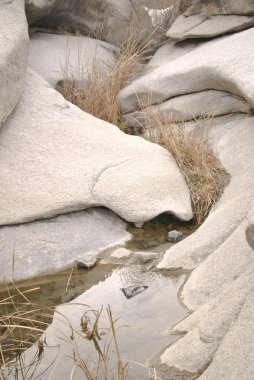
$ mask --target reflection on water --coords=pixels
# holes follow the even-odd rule
[[[134,361],[140,363],[145,363],[146,359],[158,350],[172,342],[177,337],[169,335],[169,327],[184,317],[186,312],[177,300],[177,292],[184,280],[184,276],[177,278],[169,278],[157,272],[149,272],[139,265],[115,269],[110,275],[103,274],[103,280],[93,286],[71,302],[57,307],[52,324],[47,329],[45,335],[47,344],[44,348],[43,357],[32,378],[48,379],[50,375],[54,379],[69,379],[74,365],[74,359],[87,360],[90,365],[98,363],[98,352],[95,348],[95,342],[85,338],[80,324],[82,318],[88,309],[86,304],[97,310],[104,306],[103,312],[99,322],[99,338],[97,342],[102,350],[108,345],[107,336],[109,324],[105,309],[110,304],[114,318],[118,319],[117,326],[123,326],[117,330],[117,334],[121,353],[123,360]],[[148,374],[147,370],[140,366],[130,363],[128,379],[137,379],[147,378]],[[144,291],[129,299],[125,297],[121,289],[126,286],[142,285],[149,287]],[[117,367],[116,362],[116,351],[113,344],[106,355],[112,359],[108,364],[109,370],[114,372]],[[23,356],[25,366],[30,363],[36,352],[37,347],[32,346]],[[86,285],[86,276],[81,274],[75,281],[79,290],[82,286],[82,275],[84,281],[83,286],[85,291]],[[62,293],[61,300],[66,299],[65,293],[66,277],[65,281],[59,282]],[[85,378],[81,370],[77,370],[74,380],[80,380]],[[49,294],[49,300],[53,301],[50,283],[46,281]],[[68,291],[69,297],[76,293],[71,284]],[[93,277],[96,277],[96,270],[100,271],[105,266],[97,266],[94,270]],[[52,289],[56,291],[55,284]],[[42,294],[46,294],[46,288]]]
[[[37,288],[34,292],[29,292],[29,301],[49,306],[53,306],[70,301],[78,296],[95,284],[103,280],[112,273],[112,270],[117,266],[111,265],[97,265],[97,266],[87,270],[70,269],[60,272],[48,275],[37,277],[29,280],[18,282],[16,285],[21,292],[25,292],[28,290]],[[11,283],[8,286],[8,292],[6,286],[0,286],[0,299],[4,298],[12,288]]]
[[[169,334],[169,327],[176,323],[186,315],[186,310],[178,303],[177,294],[179,289],[184,280],[184,275],[180,272],[172,274],[166,271],[157,272],[149,270],[149,265],[133,265],[121,268],[111,265],[98,265],[88,270],[70,269],[62,272],[21,282],[17,285],[21,293],[25,293],[32,288],[37,290],[29,293],[29,303],[51,306],[60,305],[55,309],[37,309],[38,324],[41,330],[45,330],[43,350],[38,352],[38,346],[34,343],[38,336],[29,332],[29,340],[26,335],[20,335],[17,340],[15,330],[11,344],[15,341],[26,339],[26,343],[18,347],[19,351],[12,349],[7,361],[13,360],[15,354],[26,349],[25,353],[18,355],[16,359],[8,369],[8,380],[24,378],[20,368],[26,368],[26,379],[36,379],[45,380],[49,378],[56,380],[69,379],[75,363],[79,360],[96,368],[98,361],[98,351],[108,349],[106,357],[111,359],[107,363],[108,368],[114,375],[117,367],[115,345],[109,346],[109,322],[105,308],[110,304],[114,318],[118,320],[116,327],[123,326],[117,330],[117,334],[122,358],[130,362],[130,366],[128,379],[148,379],[148,370],[132,362],[143,363],[158,350],[174,341],[177,337]],[[185,237],[195,230],[195,225],[190,223],[181,223],[168,215],[163,215],[139,228],[130,225],[128,229],[133,235],[133,239],[126,244],[126,248],[135,251],[152,249],[157,252],[162,252],[168,247],[167,236],[168,231],[175,229],[181,231]],[[90,308],[98,310],[103,306],[103,311],[100,317],[96,339],[87,340],[87,332],[84,327],[89,322],[91,331],[93,324],[92,319],[85,320],[83,315],[92,317],[93,313]],[[0,304],[0,318],[3,326],[7,314],[13,311],[13,306]],[[0,301],[8,297],[10,291],[18,292],[9,286],[7,292],[5,287],[0,288]],[[74,380],[84,380],[84,374],[80,369],[75,371]],[[123,288],[128,292],[135,289],[131,297],[126,297]],[[22,312],[33,311],[27,303]],[[2,327],[0,341],[6,331]],[[6,340],[5,343],[8,351],[10,341]],[[43,318],[46,310],[47,320]],[[11,323],[18,322],[12,318]]]
[[[3,359],[7,364],[18,355],[35,343],[42,333],[49,326],[52,321],[54,313],[53,306],[70,301],[82,293],[96,283],[105,279],[108,275],[112,273],[113,265],[100,265],[89,270],[68,270],[52,275],[44,276],[34,279],[21,282],[15,285],[10,284],[0,287],[0,344],[2,356],[0,354],[0,365],[3,364]]]
[[[162,214],[149,222],[145,223],[142,228],[138,228],[131,224],[129,225],[128,230],[133,236],[131,240],[126,243],[126,247],[131,250],[146,250],[151,249],[168,242],[167,238],[167,234],[169,231],[176,230],[183,232],[183,238],[194,232],[197,227],[193,222],[181,222],[173,217],[172,215]]]
[[[5,292],[1,294],[0,303],[0,367],[4,364],[8,364],[18,356],[25,350],[35,343],[41,336],[44,330],[49,326],[53,319],[54,309],[47,307],[31,303],[28,299],[28,292],[21,293],[19,290],[14,287],[6,286]],[[31,290],[29,292],[31,295]]]

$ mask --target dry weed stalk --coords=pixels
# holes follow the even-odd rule
[[[25,380],[31,380],[38,375],[38,371],[40,364],[43,360],[44,352],[47,348],[46,335],[44,332],[51,322],[54,312],[54,317],[57,321],[57,326],[54,327],[61,340],[71,345],[73,353],[72,355],[73,365],[68,376],[70,380],[74,379],[76,374],[77,368],[82,371],[84,379],[91,380],[127,380],[129,366],[128,361],[124,361],[121,356],[117,335],[118,329],[122,327],[117,325],[118,319],[114,319],[109,305],[106,309],[106,313],[102,316],[103,308],[99,310],[95,310],[84,304],[74,304],[85,308],[85,312],[81,318],[80,328],[73,326],[67,317],[56,309],[42,305],[37,305],[30,302],[28,298],[30,293],[39,289],[36,288],[22,292],[12,283],[12,287],[6,286],[8,295],[0,300],[0,377],[4,380],[16,379]],[[95,355],[88,359],[84,357],[84,352],[79,346],[80,339],[91,341]],[[49,371],[49,380],[55,378],[55,370],[58,364],[56,359],[59,358],[57,354],[52,361],[44,371]],[[27,362],[24,350],[36,343],[37,347],[33,352],[33,357]],[[101,325],[101,318],[106,317],[106,324]],[[149,369],[141,364],[134,362],[134,364],[143,366],[149,373]],[[65,304],[72,308],[73,304]],[[147,378],[158,378],[151,376],[147,376]]]
[[[14,378],[25,380],[32,380],[41,362],[46,344],[46,335],[43,335],[46,329],[51,323],[53,314],[55,311],[55,318],[62,323],[64,330],[66,327],[70,330],[71,334],[67,336],[63,335],[61,327],[57,330],[61,337],[68,342],[73,345],[73,366],[71,370],[69,378],[73,380],[78,367],[83,373],[85,379],[90,380],[104,379],[105,380],[115,379],[120,380],[127,380],[128,368],[128,363],[123,364],[117,340],[116,322],[113,318],[109,305],[106,311],[109,327],[102,329],[107,331],[103,340],[100,334],[99,324],[103,308],[98,311],[92,309],[87,305],[79,305],[85,307],[86,311],[81,319],[81,330],[74,328],[65,316],[52,308],[49,308],[44,305],[38,305],[31,303],[27,297],[28,294],[37,290],[36,288],[22,292],[12,283],[12,286],[6,285],[8,295],[0,300],[0,378],[2,375],[3,380],[8,380]],[[98,362],[87,361],[79,352],[77,341],[80,338],[92,341],[95,351],[98,355]],[[36,343],[37,345],[37,350],[31,362],[27,363],[24,357],[24,351]],[[109,364],[112,360],[111,355],[109,351],[113,343],[116,354],[116,364],[109,370]],[[54,367],[49,376],[54,379]],[[52,364],[56,361],[54,358]]]
[[[174,157],[185,179],[189,189],[195,221],[200,225],[204,221],[212,207],[220,197],[227,182],[228,176],[219,159],[212,150],[208,140],[206,124],[208,120],[204,118],[195,120],[190,126],[185,123],[174,123],[171,116],[170,116],[147,110],[145,114],[146,125],[144,135],[145,139],[159,144],[168,150]]]
[[[85,358],[78,357],[74,363],[70,378],[72,378],[75,372],[76,368],[80,368],[83,372],[87,380],[97,380],[95,379],[108,380],[114,379],[121,380],[127,380],[128,376],[128,362],[124,363],[121,357],[120,351],[117,339],[117,333],[116,324],[117,320],[114,321],[110,306],[106,308],[107,319],[110,327],[106,328],[107,334],[104,330],[105,339],[103,341],[99,331],[99,324],[103,309],[97,310],[87,310],[81,318],[81,325],[82,333],[75,331],[76,335],[80,336],[93,342],[94,347],[98,354],[98,363],[89,363],[83,360]],[[109,351],[111,349],[112,343],[116,353],[117,365],[114,365],[114,371],[117,375],[116,378],[109,366],[111,359]],[[93,317],[89,316],[92,311]]]

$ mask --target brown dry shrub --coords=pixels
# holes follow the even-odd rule
[[[116,125],[120,128],[124,130],[124,124],[122,120],[120,108],[118,104],[117,97],[121,89],[138,76],[143,68],[143,64],[147,57],[145,57],[148,46],[149,46],[150,36],[144,40],[142,36],[136,36],[135,32],[131,30],[127,41],[118,48],[116,55],[116,63],[111,69],[107,69],[95,61],[94,62],[91,69],[88,73],[87,81],[85,79],[85,85],[81,86],[82,80],[82,74],[79,82],[70,81],[71,75],[71,68],[66,67],[63,73],[65,77],[61,84],[59,90],[66,99],[80,108],[84,111],[89,113],[96,117]],[[78,67],[82,68],[82,62],[77,62]]]
[[[148,110],[145,114],[146,125],[144,135],[147,140],[159,144],[168,150],[175,159],[185,179],[190,192],[192,207],[195,221],[200,225],[205,219],[211,209],[223,193],[224,188],[228,181],[228,175],[218,158],[213,151],[208,141],[207,126],[209,119],[201,118],[190,124],[184,123],[174,123],[171,116],[159,114]]]
[[[31,346],[36,343],[38,347],[37,352],[31,364],[31,368],[27,368],[28,371],[32,370],[33,365],[40,362],[43,352],[44,343],[40,338],[51,322],[53,317],[53,309],[45,306],[32,303],[28,298],[28,294],[39,290],[38,288],[30,289],[23,292],[23,293],[14,285],[6,285],[6,289],[5,296],[0,299],[0,372],[4,380],[9,378],[6,371],[9,365],[19,362],[23,352]]]

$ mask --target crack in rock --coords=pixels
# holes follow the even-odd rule
[[[94,191],[95,188],[99,181],[99,180],[103,173],[110,169],[114,168],[123,164],[131,160],[132,159],[127,159],[119,163],[113,165],[109,165],[105,167],[99,172],[95,178],[94,183],[91,189],[91,193],[94,198],[95,198]]]

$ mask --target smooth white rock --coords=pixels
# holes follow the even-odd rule
[[[164,212],[173,213],[181,219],[188,220],[192,218],[192,213],[188,188],[178,167],[171,155],[160,146],[150,143],[139,137],[126,135],[116,127],[82,111],[68,102],[44,80],[30,70],[27,75],[25,89],[17,108],[0,132],[1,149],[0,154],[0,225],[21,223],[54,216],[95,206],[104,206],[112,210],[125,219],[137,223],[146,221]]]
[[[4,123],[15,107],[20,97],[24,83],[24,78],[27,65],[28,43],[28,30],[24,9],[24,0],[16,0],[0,3],[0,50],[1,48],[0,60],[0,126],[4,124]]]
[[[44,274],[53,273],[67,268],[76,266],[75,261],[79,261],[89,267],[95,264],[97,258],[101,251],[115,245],[122,244],[132,236],[126,230],[126,224],[119,218],[110,211],[97,208],[63,215],[50,219],[18,225],[2,227],[0,229],[1,262],[0,277],[0,282],[18,281]]]
[[[254,286],[253,265],[250,266],[240,277],[228,285],[224,286],[217,296],[195,312],[176,325],[173,330],[174,332],[187,331],[186,335],[168,348],[161,356],[161,361],[170,367],[174,367],[182,371],[187,371],[194,374],[201,373],[205,370],[212,360],[216,352],[230,333],[231,328],[238,319],[247,297],[253,293]],[[229,356],[228,361],[234,369],[234,362]],[[238,351],[236,347],[233,351]],[[243,379],[248,379],[248,377],[243,377]],[[217,376],[212,379],[217,379]]]
[[[84,87],[90,73],[92,73],[93,69],[98,69],[107,71],[115,65],[115,57],[114,53],[117,49],[112,45],[92,38],[81,36],[73,36],[42,33],[36,33],[31,36],[30,42],[28,63],[31,68],[51,84],[54,89],[59,81],[63,80],[77,81],[82,83]]]
[[[254,27],[245,31],[207,43],[175,60],[152,70],[120,91],[119,100],[122,110],[126,113],[135,111],[139,108],[139,104],[145,104],[150,97],[152,104],[158,104],[177,96],[207,90],[219,90],[228,92],[243,98],[253,107],[254,105],[254,87],[252,75],[254,68],[254,47],[253,43],[254,35]]]
[[[195,14],[195,15],[186,17],[183,15],[179,16],[168,31],[166,35],[174,41],[182,41],[188,39],[205,38],[209,38],[246,29],[254,25],[254,17],[241,16],[235,15],[223,15],[207,16],[203,14]]]
[[[212,344],[207,344],[200,339],[199,334],[198,328],[196,328],[186,334],[184,338],[179,340],[163,353],[160,358],[160,362],[167,365],[168,367],[175,368],[181,371],[186,371],[192,373],[198,373],[200,369],[204,368],[204,367],[214,351]],[[196,358],[200,359],[197,362]],[[188,347],[188,350],[185,348]]]
[[[233,232],[218,249],[214,251],[211,255],[192,272],[188,281],[188,286],[184,287],[181,296],[184,303],[187,304],[189,309],[194,310],[201,306],[217,295],[222,288],[236,279],[250,266],[254,264],[254,257],[252,249],[248,244],[246,240],[245,233],[248,224],[245,219]]]
[[[195,14],[195,15],[188,17],[183,16],[185,15],[179,15],[174,22],[166,34],[168,38],[169,37],[173,40],[179,41],[184,40],[183,36],[189,31],[193,29],[204,22],[207,18],[205,14]]]
[[[254,329],[253,317],[254,309],[254,298],[252,293],[247,298],[244,304],[237,320],[230,329],[216,353],[212,362],[208,368],[199,379],[202,380],[214,380],[221,379],[240,380],[238,379],[247,380],[253,378],[254,368],[253,356],[254,348],[254,343],[253,339]]]
[[[170,62],[184,55],[193,50],[201,45],[201,43],[192,41],[184,41],[176,44],[170,43],[166,43],[159,47],[147,65],[146,68],[148,72],[153,68],[157,67]]]

